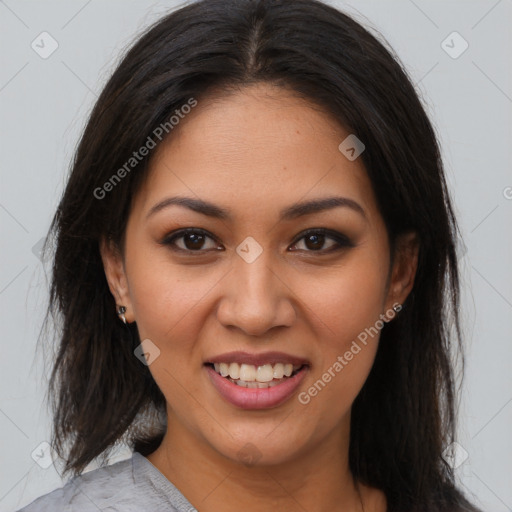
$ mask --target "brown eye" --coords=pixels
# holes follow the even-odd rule
[[[205,235],[201,234],[193,233],[189,233],[182,236],[184,243],[186,249],[191,250],[195,250],[200,249],[203,247],[205,240]]]
[[[294,242],[292,250],[300,250],[308,252],[329,252],[346,247],[352,247],[354,246],[348,238],[340,233],[339,233],[321,228],[307,231],[306,233],[302,233],[301,237]]]
[[[322,234],[312,234],[305,237],[304,238],[306,247],[311,250],[321,250],[325,242],[325,236]]]
[[[171,246],[171,248],[178,251],[193,252],[206,252],[207,250],[220,249],[213,237],[200,230],[185,230],[173,234],[165,238],[162,243]]]

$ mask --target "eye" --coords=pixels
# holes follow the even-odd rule
[[[322,228],[314,228],[300,234],[295,241],[289,250],[292,251],[299,250],[309,252],[317,252],[321,253],[332,252],[347,247],[353,247],[354,245],[346,236],[340,233]],[[172,250],[191,253],[202,253],[213,250],[224,250],[212,235],[203,230],[195,228],[187,228],[189,229],[180,230],[165,237],[161,242],[163,245],[170,246]]]
[[[354,245],[346,236],[340,233],[322,228],[315,228],[302,233],[301,233],[292,246],[295,249],[288,249],[291,250],[304,250],[308,252],[332,252],[340,249],[344,247],[353,247]],[[331,240],[331,242],[326,248],[325,245],[327,240]]]
[[[166,237],[161,243],[170,246],[172,250],[190,252],[205,252],[208,250],[220,250],[219,245],[212,236],[203,230],[197,229],[188,229],[184,230],[181,230]]]

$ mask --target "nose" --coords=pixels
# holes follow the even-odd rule
[[[264,252],[254,261],[249,263],[237,255],[234,256],[234,266],[224,280],[223,294],[217,309],[217,317],[220,323],[226,327],[239,329],[245,334],[251,336],[262,336],[270,330],[279,327],[290,327],[295,320],[296,312],[293,302],[293,293],[283,278],[279,276],[279,270],[271,268],[269,259]]]

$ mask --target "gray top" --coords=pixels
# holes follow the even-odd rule
[[[156,512],[198,512],[170,481],[145,457],[138,452],[134,452],[131,458],[104,467],[98,468],[73,478],[62,487],[38,498],[17,512]]]

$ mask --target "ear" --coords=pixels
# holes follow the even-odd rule
[[[385,312],[392,310],[394,305],[402,305],[407,298],[413,287],[418,264],[419,244],[417,233],[413,232],[408,232],[397,237],[395,248],[395,255],[390,280],[388,286],[388,291],[385,303]]]
[[[128,323],[134,321],[134,314],[129,292],[128,284],[122,255],[118,247],[112,240],[103,237],[100,242],[100,252],[103,263],[105,273],[109,288],[115,300],[117,307],[122,306],[126,307],[125,317]]]

